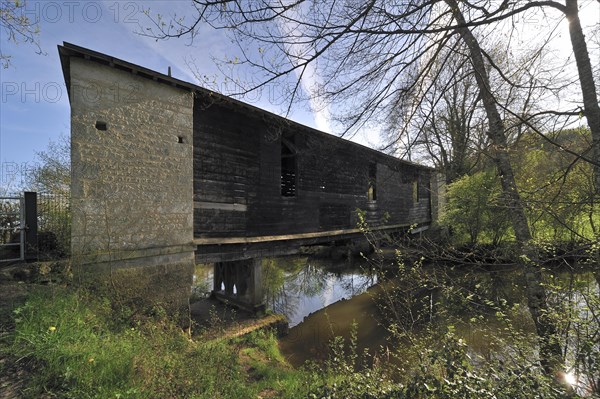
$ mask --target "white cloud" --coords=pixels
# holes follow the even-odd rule
[[[331,117],[330,108],[323,98],[318,95],[319,88],[322,84],[322,80],[317,69],[315,61],[294,70],[296,79],[300,79],[302,89],[308,96],[309,105],[312,112],[317,129],[326,132],[331,133],[330,118]],[[293,9],[289,11],[289,19],[278,19],[278,28],[283,35],[290,39],[295,35],[301,34],[301,25],[290,22],[290,19],[297,19],[301,20],[300,9]],[[286,53],[300,55],[300,59],[305,59],[315,54],[308,46],[297,41],[296,43],[284,42]],[[301,61],[290,58],[290,62],[299,67]]]

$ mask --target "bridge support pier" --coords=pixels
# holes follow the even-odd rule
[[[218,262],[214,264],[214,275],[213,294],[217,299],[253,313],[259,313],[265,311],[265,306],[263,301],[262,280],[262,265],[261,258],[254,258],[251,259],[223,262]]]

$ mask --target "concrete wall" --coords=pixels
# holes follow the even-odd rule
[[[70,75],[72,186],[72,250],[75,278],[81,281],[103,282],[119,299],[157,303],[177,308],[187,303],[191,286],[194,262],[193,230],[193,96],[191,92],[137,76],[130,72],[77,57],[70,57]]]

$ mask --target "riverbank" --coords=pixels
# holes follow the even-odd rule
[[[281,340],[266,326],[219,303],[197,302],[192,305],[192,330],[183,330],[160,308],[144,311],[134,310],[96,296],[91,292],[69,288],[58,278],[44,277],[44,284],[15,282],[2,298],[5,325],[0,342],[0,398],[25,398],[270,398],[325,397],[337,398],[490,397],[509,399],[532,397],[535,393],[550,398],[564,397],[550,377],[539,367],[534,334],[523,327],[530,325],[518,273],[461,268],[444,268],[415,265],[398,269],[397,275],[365,293],[337,301],[324,309],[308,315]],[[308,297],[323,297],[328,303],[333,297],[333,285],[348,284],[348,292],[361,293],[362,279],[344,278],[341,269],[332,274],[333,264],[324,269],[300,259],[287,258],[281,261],[270,260],[264,264],[266,280],[282,285],[270,289],[279,292],[287,305],[298,304],[291,295],[297,286]],[[586,298],[596,310],[598,287],[592,274],[547,275],[562,307],[570,297],[575,310],[579,298]],[[595,333],[597,321],[580,319]],[[299,367],[304,360],[310,360],[310,366]],[[246,334],[248,326],[256,331]],[[295,368],[283,357],[289,357]],[[390,333],[395,339],[385,340]],[[586,331],[578,326],[578,334]]]
[[[284,321],[280,316],[271,315],[258,319],[229,317],[220,304],[211,304],[212,324],[198,324],[206,314],[196,302],[193,315],[196,319],[193,331],[184,331],[159,309],[146,313],[118,307],[92,293],[49,282],[42,284],[31,280],[35,273],[26,273],[28,282],[12,275],[1,282],[0,311],[0,397],[10,399],[33,398],[152,398],[156,397],[187,398],[264,398],[295,397],[306,393],[305,378],[302,371],[293,370],[279,353],[274,326],[282,326]]]

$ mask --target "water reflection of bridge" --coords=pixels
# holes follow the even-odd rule
[[[330,259],[328,247],[321,247],[308,254],[262,258],[262,285],[264,302],[267,309],[286,317],[289,327],[293,327],[312,314],[328,306],[341,300],[347,300],[366,291],[378,282],[381,272],[380,268],[374,268],[372,263],[361,257]],[[205,297],[213,292],[214,280],[214,269],[213,264],[197,264],[195,270],[195,275],[193,293],[199,297]],[[223,285],[219,288],[224,289]]]
[[[351,263],[346,259],[341,259],[336,261],[322,257],[317,258],[311,257],[292,256],[281,258],[270,258],[263,262],[263,278],[264,296],[267,308],[277,313],[285,315],[289,323],[289,327],[293,327],[315,312],[341,300],[346,300],[364,292],[378,282],[378,271],[370,267],[363,259],[353,259]]]
[[[261,237],[230,237],[222,239],[214,238],[194,239],[197,246],[196,257],[197,263],[214,263],[213,292],[215,296],[244,308],[254,309],[263,305],[262,299],[286,298],[285,292],[273,293],[265,293],[262,273],[264,268],[263,260],[270,257],[269,262],[275,262],[273,258],[285,255],[297,254],[302,247],[327,244],[331,246],[329,253],[332,259],[344,256],[354,256],[360,251],[368,251],[368,243],[364,236],[364,232],[359,229],[349,229],[336,231]],[[390,234],[398,232],[405,232],[409,226],[403,225],[371,227],[371,231]],[[318,275],[303,269],[295,272],[307,274],[308,277]],[[295,281],[294,277],[285,279]],[[283,286],[279,289],[290,289]]]

